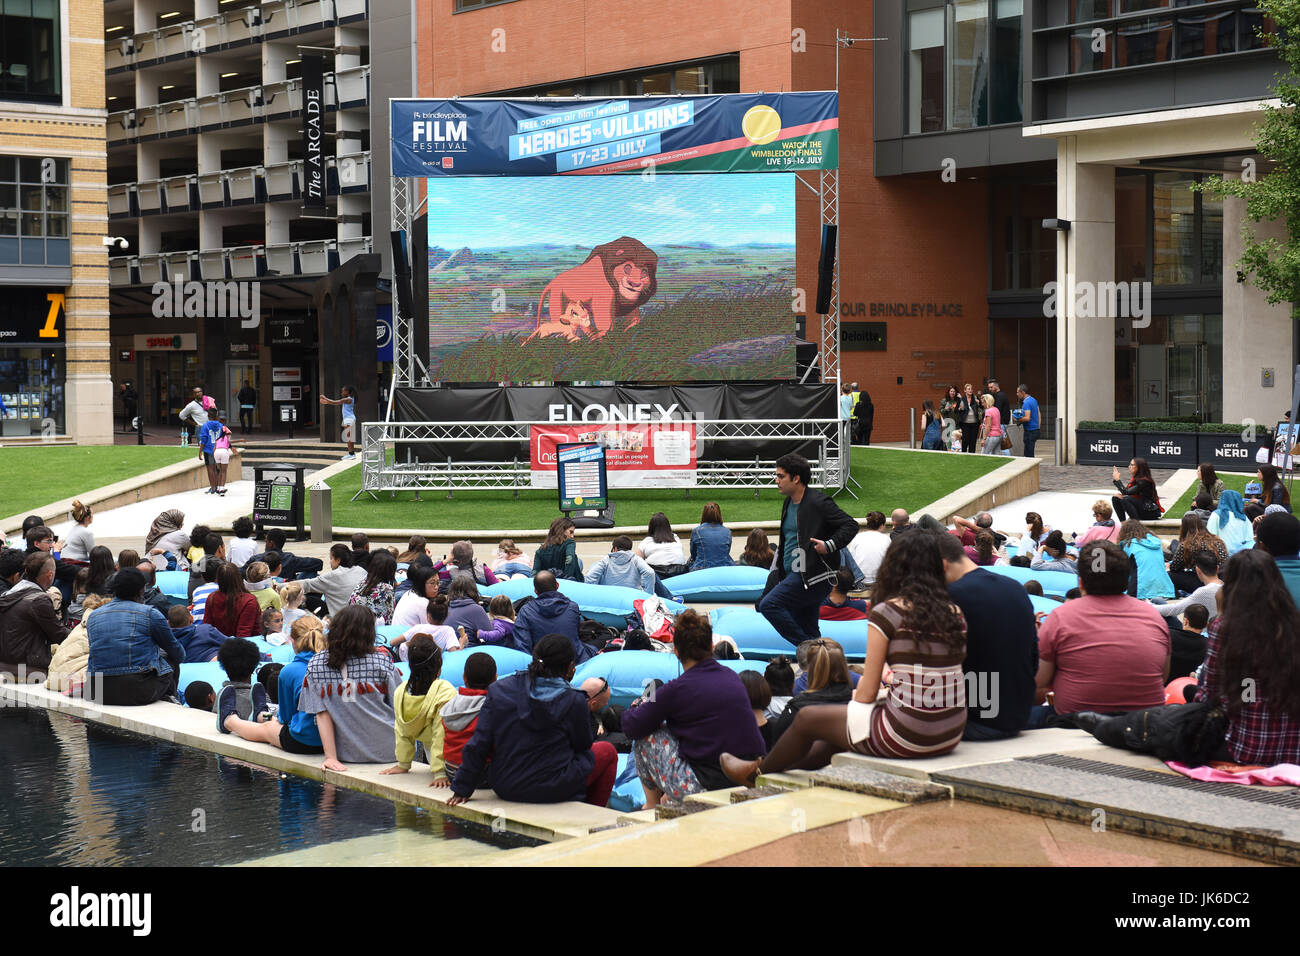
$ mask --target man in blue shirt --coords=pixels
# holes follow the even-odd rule
[[[1017,397],[1022,405],[1014,417],[1015,422],[1022,425],[1024,429],[1023,437],[1025,457],[1035,457],[1035,445],[1040,433],[1039,404],[1029,393],[1027,385],[1022,384],[1017,387]]]

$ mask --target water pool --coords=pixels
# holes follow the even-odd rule
[[[449,817],[367,794],[269,770],[188,747],[171,744],[34,708],[0,708],[0,865],[141,866],[210,866],[246,863],[331,865],[456,864],[493,856],[510,847],[534,844],[505,834],[495,837]]]

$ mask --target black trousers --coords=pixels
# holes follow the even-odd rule
[[[1140,520],[1152,520],[1159,517],[1159,510],[1155,503],[1134,497],[1116,495],[1111,498],[1116,521],[1122,521],[1128,517],[1136,518]]]
[[[176,695],[179,672],[174,668],[168,675],[161,675],[152,670],[142,673],[98,677],[98,687],[93,688],[94,700],[101,704],[135,706],[149,704]]]
[[[249,408],[245,408],[241,406],[239,416],[241,429],[244,434],[248,434],[251,430],[253,426],[253,409]]]
[[[963,452],[973,453],[977,453],[977,437],[981,426],[977,423],[961,423],[962,447]]]

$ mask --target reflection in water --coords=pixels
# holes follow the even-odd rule
[[[272,771],[186,747],[169,744],[32,708],[0,708],[0,751],[5,765],[0,781],[0,865],[222,865],[311,849],[318,865],[332,863],[330,844],[364,838],[369,854],[383,857],[385,845],[401,846],[404,856],[414,863],[425,853],[452,862],[461,854],[445,840],[463,846],[466,858],[497,851],[471,838],[451,818],[358,792]]]

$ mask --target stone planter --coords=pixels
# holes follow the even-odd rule
[[[1134,457],[1143,457],[1152,468],[1170,468],[1195,467],[1198,463],[1198,434],[1194,432],[1139,432],[1134,435]]]
[[[1239,433],[1203,433],[1197,435],[1198,457],[1200,461],[1209,463],[1218,471],[1252,472],[1256,469],[1255,456],[1259,441],[1243,441]]]
[[[1132,432],[1122,431],[1100,431],[1076,429],[1076,455],[1078,464],[1127,466],[1134,453],[1134,436]]]

